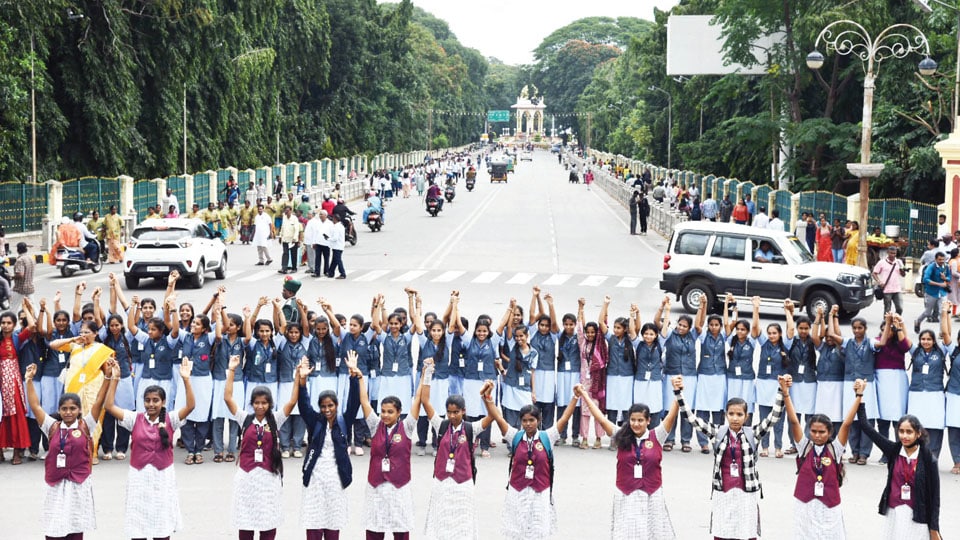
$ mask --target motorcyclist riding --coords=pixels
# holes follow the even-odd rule
[[[366,223],[371,212],[376,212],[380,214],[381,223],[385,223],[385,217],[384,210],[381,198],[375,192],[371,191],[368,195],[366,202],[367,202],[367,206],[363,211],[363,222]]]
[[[342,198],[339,198],[334,208],[332,214],[338,216],[340,223],[346,223],[345,219],[346,217],[355,215],[355,213],[347,206]],[[350,222],[350,230],[349,232],[355,234],[355,229],[352,220]]]
[[[426,197],[427,201],[434,199],[438,201],[438,210],[442,211],[443,204],[444,202],[441,189],[437,183],[431,181],[427,191]]]
[[[79,232],[79,245],[75,246],[67,246],[76,249],[81,249],[84,253],[88,263],[92,264],[99,259],[99,245],[95,234],[90,231],[83,223],[84,213],[77,212],[73,214],[74,226]]]

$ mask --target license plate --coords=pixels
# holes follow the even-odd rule
[[[868,289],[864,291],[864,297],[868,297],[872,296],[874,291],[870,289]]]
[[[147,266],[146,270],[149,272],[166,272],[170,269],[166,266]]]

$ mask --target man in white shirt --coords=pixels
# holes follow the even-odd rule
[[[691,186],[688,191],[689,197],[691,201],[692,201],[697,198],[698,198],[699,192],[699,191],[695,185],[691,185]]]
[[[770,212],[772,217],[768,223],[767,228],[772,230],[783,231],[785,230],[783,221],[779,217],[779,211],[775,209]]]
[[[285,207],[280,229],[278,234],[283,250],[283,255],[281,261],[281,268],[277,273],[295,273],[298,260],[298,250],[302,235],[303,229],[297,217],[292,215],[292,209],[288,206]]]
[[[342,255],[345,245],[345,230],[338,216],[335,214],[330,217],[332,222],[331,233],[329,241],[332,258],[327,276],[332,278],[336,272],[340,272],[336,279],[345,279],[346,275],[342,260]]]
[[[763,229],[768,228],[770,218],[766,215],[765,211],[765,207],[759,207],[758,213],[754,216],[752,226]],[[782,229],[782,223],[781,225],[781,231]]]
[[[161,198],[161,207],[163,214],[169,211],[171,206],[173,206],[175,214],[179,215],[180,211],[177,197],[170,188],[167,187],[165,196]]]
[[[938,217],[938,230],[937,234],[938,238],[942,238],[947,235],[951,234],[950,226],[947,222],[947,216],[941,213]]]
[[[309,219],[304,229],[303,240],[304,248],[307,254],[308,264],[307,273],[312,274],[315,272],[316,264],[317,251],[316,247],[321,233],[322,223],[317,212],[312,209],[308,214]]]
[[[74,226],[79,232],[79,247],[84,253],[88,263],[92,263],[99,258],[99,245],[96,237],[82,222],[84,216],[83,213],[78,212],[74,214]]]

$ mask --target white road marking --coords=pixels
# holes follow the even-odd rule
[[[439,242],[437,247],[422,260],[431,262],[422,264],[420,268],[438,269],[441,267],[445,258],[453,248],[457,246],[462,238],[470,228],[483,214],[486,209],[492,204],[496,197],[502,190],[490,191],[490,195],[472,211],[470,215],[457,226],[446,238]]]
[[[641,278],[633,277],[624,277],[617,283],[616,287],[621,288],[636,288],[639,284],[641,282]]]
[[[367,282],[374,281],[387,274],[392,270],[374,270],[366,273],[358,277],[353,279],[352,281],[363,282]]]
[[[572,277],[570,274],[554,274],[543,282],[542,285],[549,286],[557,286],[562,285]]]
[[[465,271],[446,271],[438,276],[431,280],[431,282],[438,283],[445,283],[450,282],[456,279],[466,273]]]
[[[579,283],[579,286],[585,286],[594,287],[598,286],[607,280],[608,276],[598,275],[591,275],[586,278]]]
[[[491,272],[483,272],[471,281],[471,283],[476,283],[487,284],[492,282],[501,275],[501,272]]]
[[[428,272],[425,270],[412,270],[404,273],[390,280],[393,282],[406,282],[414,280],[422,276]]]
[[[517,273],[510,279],[505,284],[514,284],[521,285],[526,283],[532,279],[536,274],[530,273]]]
[[[242,282],[253,282],[261,280],[266,278],[272,275],[277,273],[276,270],[262,270],[251,275],[243,278],[238,279],[237,281]]]

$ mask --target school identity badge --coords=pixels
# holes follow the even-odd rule
[[[830,457],[821,457],[821,462],[823,466],[828,467],[832,464],[832,461]]]
[[[400,434],[399,433],[395,433],[392,438],[392,442],[395,443],[400,443],[402,440],[402,438]]]
[[[541,442],[537,442],[535,446],[536,450],[541,451],[545,450],[544,449],[544,447]]]
[[[645,448],[650,449],[654,448],[652,447],[654,446],[652,441],[648,440],[645,443]]]
[[[72,433],[73,437],[76,438],[80,438],[81,436],[81,431],[79,430],[73,430]]]
[[[458,439],[458,443],[463,444],[467,442],[466,436],[464,434],[460,434]]]

